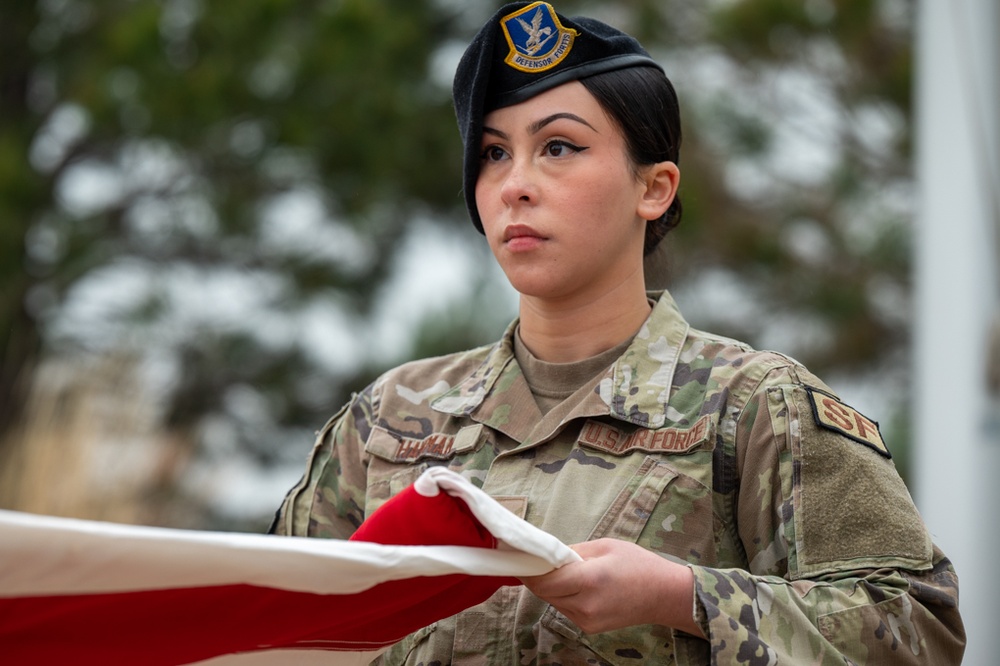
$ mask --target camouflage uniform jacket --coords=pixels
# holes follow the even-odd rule
[[[382,376],[334,416],[320,433],[304,479],[292,489],[278,513],[274,531],[281,534],[347,538],[371,511],[413,481],[428,465],[445,465],[459,471],[519,515],[570,544],[602,537],[625,539],[691,567],[695,578],[695,615],[708,641],[652,624],[589,636],[521,586],[502,588],[489,601],[410,635],[380,658],[384,663],[431,664],[959,664],[965,636],[957,608],[957,578],[949,561],[935,548],[879,436],[876,425],[842,403],[824,384],[790,358],[691,329],[665,291],[639,333],[619,359],[603,374],[542,416],[513,354],[513,323],[499,343],[467,352],[408,363]]]

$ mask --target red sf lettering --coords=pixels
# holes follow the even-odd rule
[[[823,398],[822,403],[825,408],[824,415],[832,421],[837,426],[849,432],[854,430],[854,424],[850,418],[850,413],[841,405],[835,401],[829,398]]]
[[[867,419],[855,411],[855,421],[858,430],[859,436],[867,440],[876,439],[880,439],[877,427],[873,422]]]

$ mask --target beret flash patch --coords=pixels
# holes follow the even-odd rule
[[[524,72],[544,72],[559,64],[571,51],[577,31],[563,27],[553,8],[546,2],[536,2],[508,15],[501,20],[501,25],[509,47],[510,51],[504,62],[514,68]]]
[[[839,433],[852,440],[867,446],[886,458],[891,458],[891,454],[882,439],[877,422],[872,421],[855,410],[831,396],[807,387],[807,390],[814,418],[818,426]]]

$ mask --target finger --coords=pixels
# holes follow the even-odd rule
[[[618,544],[615,540],[609,539],[597,539],[599,540],[580,542],[569,547],[586,560],[606,555],[613,551]]]
[[[571,596],[579,592],[579,570],[583,563],[571,563],[542,576],[526,577],[521,579],[522,583],[537,596],[550,600]]]

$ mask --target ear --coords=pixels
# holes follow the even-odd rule
[[[645,186],[637,206],[637,215],[645,220],[655,220],[662,216],[672,203],[676,195],[680,179],[680,169],[674,162],[665,161],[646,166],[643,169],[641,181]]]

